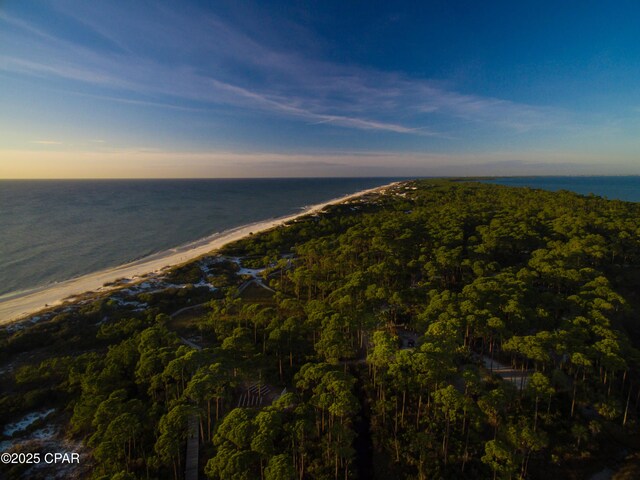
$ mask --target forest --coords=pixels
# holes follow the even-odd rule
[[[83,463],[75,475],[96,480],[171,479],[301,480],[306,479],[587,479],[605,468],[615,480],[640,478],[640,350],[640,204],[580,195],[453,180],[406,181],[233,243],[210,257],[211,270],[203,271],[196,261],[171,272],[172,283],[185,287],[138,295],[147,307],[133,312],[104,295],[79,309],[22,329],[0,330],[0,424],[7,425],[37,409],[51,409],[66,444],[83,445]],[[23,465],[1,466],[7,478],[46,478],[46,471]],[[217,286],[207,292],[195,285],[204,280]],[[195,457],[196,472],[186,474]]]

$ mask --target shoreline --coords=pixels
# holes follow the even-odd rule
[[[253,234],[263,232],[282,225],[293,220],[321,211],[328,206],[342,203],[361,196],[385,190],[403,182],[393,182],[388,184],[360,191],[307,207],[295,214],[263,220],[232,228],[192,242],[144,257],[138,260],[56,283],[21,292],[7,294],[9,298],[0,302],[0,326],[5,326],[12,323],[21,321],[34,314],[49,308],[57,307],[67,302],[73,303],[76,298],[89,294],[99,295],[121,288],[121,285],[104,286],[121,279],[129,279],[128,286],[142,282],[154,275],[159,275],[165,270],[187,263],[217,250],[228,244]]]

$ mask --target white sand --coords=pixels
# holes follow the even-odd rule
[[[24,431],[36,421],[45,418],[55,411],[54,409],[44,410],[45,411],[34,412],[30,413],[25,416],[19,421],[15,423],[7,425],[2,433],[7,436],[11,436],[15,433]]]
[[[391,184],[362,191],[312,206],[299,213],[284,217],[262,221],[235,228],[182,247],[158,253],[130,263],[86,275],[12,296],[0,303],[0,325],[19,320],[40,310],[63,303],[63,299],[92,291],[106,292],[117,287],[103,287],[105,283],[113,282],[118,279],[138,277],[152,273],[156,273],[165,268],[179,265],[204,255],[249,235],[267,230],[308,214],[317,212],[329,205],[343,202],[362,195],[385,189],[397,183]]]

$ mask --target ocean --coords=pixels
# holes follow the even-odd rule
[[[396,180],[391,178],[358,178],[328,179],[216,179],[180,180],[0,180],[0,301],[17,293],[119,265],[192,242],[225,230],[258,221],[296,213],[305,207],[358,191],[386,184]]]
[[[610,199],[636,202],[640,201],[640,176],[547,176],[543,177],[507,177],[491,179],[485,182],[515,187],[528,187],[552,191],[565,190],[585,195],[592,194]]]
[[[307,206],[358,191],[390,183],[399,178],[368,178],[324,179],[111,180],[56,180],[44,181],[0,180],[0,301],[17,293],[119,265],[196,241],[215,233],[258,221],[292,214]],[[491,183],[556,190],[565,189],[584,194],[592,193],[614,199],[640,201],[640,177],[513,177],[492,179]]]

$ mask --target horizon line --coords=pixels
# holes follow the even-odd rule
[[[108,181],[119,180],[231,180],[293,180],[316,179],[396,179],[401,180],[424,179],[454,179],[458,178],[473,179],[516,178],[543,178],[560,177],[564,178],[579,177],[640,177],[640,174],[583,174],[520,174],[498,175],[413,175],[406,176],[380,175],[355,176],[351,175],[343,176],[298,176],[294,177],[282,176],[256,176],[234,177],[114,177],[24,177],[0,178],[0,181],[58,181],[62,180],[69,181],[102,180]]]

